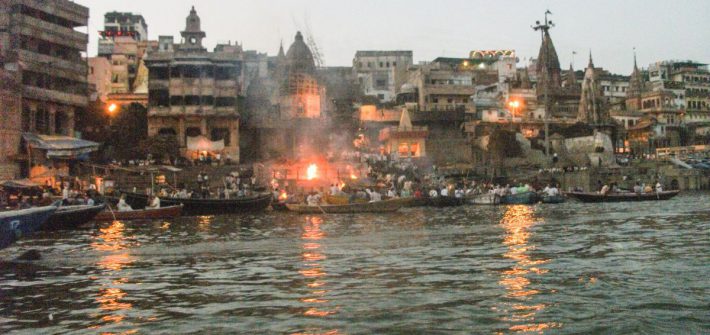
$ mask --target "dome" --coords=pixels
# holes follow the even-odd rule
[[[401,86],[400,91],[402,93],[416,93],[416,87],[414,84],[408,83],[406,83]]]
[[[289,72],[293,73],[297,72],[314,73],[316,68],[313,56],[311,51],[304,41],[303,37],[300,31],[296,35],[294,41],[287,51],[286,56],[287,65]]]

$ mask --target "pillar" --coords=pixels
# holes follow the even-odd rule
[[[178,140],[180,147],[185,147],[186,145],[185,130],[185,118],[181,116],[182,117],[178,117],[178,127],[177,132]]]

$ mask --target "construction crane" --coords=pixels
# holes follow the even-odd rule
[[[317,68],[325,67],[325,63],[324,58],[314,38],[311,30],[308,16],[306,16],[304,20],[305,30],[305,35],[306,43],[311,50]]]

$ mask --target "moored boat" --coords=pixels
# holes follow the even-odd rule
[[[506,195],[501,198],[501,204],[533,204],[537,202],[539,198],[537,193],[531,192],[523,192],[525,193],[510,194]]]
[[[501,198],[499,195],[491,193],[485,193],[477,195],[466,198],[469,204],[480,205],[497,205],[501,203]]]
[[[397,199],[365,203],[358,203],[342,205],[325,205],[313,206],[298,204],[286,204],[286,207],[291,211],[303,214],[343,214],[366,213],[393,212],[402,207],[403,202]]]
[[[103,211],[106,205],[104,204],[100,204],[98,205],[83,205],[63,206],[59,207],[41,227],[42,230],[51,230],[72,229],[92,220],[96,215]]]
[[[162,206],[172,206],[183,205],[182,212],[186,215],[214,215],[235,213],[259,211],[265,210],[271,203],[273,195],[269,193],[263,193],[252,196],[242,197],[231,199],[209,199],[179,198],[161,197],[160,200]],[[128,204],[135,208],[144,208],[148,203],[148,195],[130,192],[124,192]]]
[[[626,192],[602,194],[593,192],[568,192],[566,194],[583,202],[620,202],[643,201],[667,200],[672,198],[679,194],[680,191],[676,190],[674,191],[668,191],[644,193]]]
[[[544,203],[551,204],[555,204],[564,203],[566,200],[564,196],[560,194],[556,195],[543,195],[541,201]]]
[[[103,211],[94,217],[94,221],[109,221],[118,220],[122,221],[135,220],[145,220],[162,219],[178,217],[182,214],[183,209],[183,205],[178,205],[174,206],[170,206],[157,208],[140,209],[128,211],[119,211],[113,210]]]
[[[344,205],[349,204],[351,203],[350,199],[350,195],[335,195],[325,194],[324,199],[327,204],[334,205]],[[367,199],[357,198],[352,202],[357,203],[368,203]]]
[[[23,236],[33,233],[41,227],[57,209],[57,206],[48,206],[25,209],[0,212],[0,249],[7,247]]]

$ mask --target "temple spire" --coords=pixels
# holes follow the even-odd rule
[[[591,49],[590,48],[589,55],[589,60],[588,67],[590,68],[594,68],[594,65],[592,55]]]
[[[576,76],[573,67],[572,63],[570,63],[570,67],[568,72],[567,75],[565,85],[567,87],[574,87],[575,84],[576,86]]]

